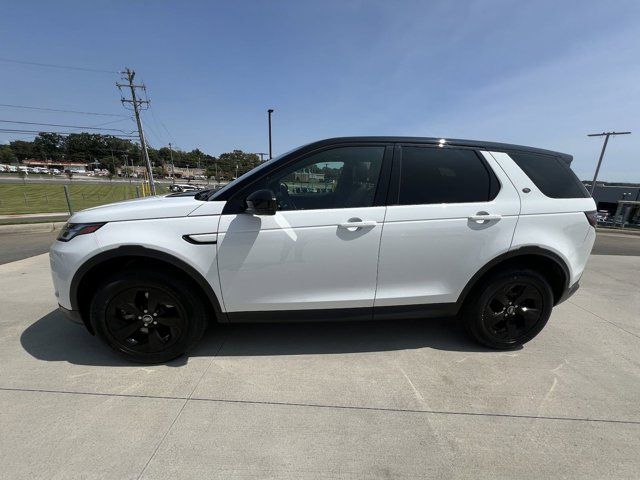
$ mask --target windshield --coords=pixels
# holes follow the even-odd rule
[[[226,191],[230,188],[251,175],[252,175],[271,165],[286,155],[302,147],[298,147],[298,148],[290,150],[259,165],[229,183],[219,190],[215,191],[214,194],[208,197],[207,200],[216,200],[222,193]]]

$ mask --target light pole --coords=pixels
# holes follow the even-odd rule
[[[592,198],[594,193],[594,192],[598,175],[605,152],[608,142],[610,136],[622,135],[631,134],[631,132],[617,132],[605,132],[597,134],[588,134],[589,137],[597,137],[604,136],[605,138],[599,159],[597,165],[592,184],[590,191]]]
[[[170,159],[171,163],[171,173],[172,183],[175,183],[175,175],[173,158],[172,151],[172,144],[173,143],[169,142]]]
[[[275,111],[272,109],[268,109],[268,126],[269,146],[269,159],[272,159],[272,113]]]

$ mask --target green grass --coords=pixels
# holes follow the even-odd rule
[[[67,212],[68,208],[62,184],[0,184],[0,215],[14,214]],[[135,184],[121,183],[72,184],[68,186],[74,211],[78,211],[87,208],[137,197]],[[168,191],[168,187],[157,185],[157,193],[162,194]]]

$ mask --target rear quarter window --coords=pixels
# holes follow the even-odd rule
[[[542,193],[551,198],[586,198],[591,197],[589,193],[574,173],[566,163],[557,157],[549,155],[521,152],[512,152],[508,154],[525,173]]]

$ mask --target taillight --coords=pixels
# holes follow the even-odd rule
[[[597,216],[596,211],[589,211],[584,213],[590,225],[595,228],[597,224]]]

